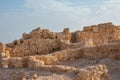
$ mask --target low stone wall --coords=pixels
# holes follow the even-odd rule
[[[6,61],[4,60],[8,60],[9,61],[8,64],[11,64],[7,66],[12,66],[16,67],[18,64],[21,68],[22,64],[24,66],[26,66],[24,65],[29,66],[29,63],[34,66],[35,64],[40,63],[39,65],[49,65],[58,64],[65,61],[73,60],[81,58],[90,59],[98,59],[109,58],[116,59],[120,59],[120,43],[113,43],[115,44],[104,45],[100,45],[92,47],[85,47],[74,49],[69,49],[60,51],[45,55],[39,55],[29,56],[16,58],[18,57],[14,58],[6,58],[8,57],[3,58],[5,57],[1,58],[2,65],[3,63],[4,65],[4,61],[6,65]]]
[[[79,71],[75,80],[111,80],[111,79],[108,74],[108,71],[105,65],[99,65],[95,66],[92,66],[85,69],[83,69],[79,70]]]
[[[83,56],[84,58],[95,59],[109,58],[118,59],[120,59],[120,43],[110,43],[112,44],[100,45],[92,47],[84,48],[83,49]]]
[[[49,54],[50,55],[35,56],[33,57],[36,58],[38,60],[40,60],[44,62],[44,64],[48,65],[52,64],[56,64],[60,62],[63,62],[69,60],[73,60],[81,58],[94,59],[98,59],[109,58],[116,59],[120,59],[120,50],[119,46],[120,48],[120,43],[113,43],[115,44],[104,45],[100,45],[92,47],[86,47],[74,49],[70,49],[64,50],[57,52]]]

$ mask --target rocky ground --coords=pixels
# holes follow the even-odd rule
[[[0,80],[76,80],[76,73],[71,72],[57,71],[59,72],[54,71],[44,70],[37,70],[25,68],[10,68],[4,69],[6,68],[0,68]],[[112,79],[110,80],[119,80],[120,78],[120,70],[119,65],[120,67],[120,62],[119,60],[107,59],[97,60],[83,59],[80,59],[72,61],[68,61],[58,64],[61,65],[75,67],[80,69],[83,68],[90,66],[94,66],[98,64],[103,64],[107,65],[108,71],[109,71],[108,73]]]

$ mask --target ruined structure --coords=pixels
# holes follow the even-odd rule
[[[18,40],[16,40],[11,43],[6,44],[0,43],[0,67],[3,68],[27,68],[37,70],[41,70],[53,72],[57,73],[58,72],[62,72],[65,74],[67,73],[74,74],[74,77],[72,77],[71,80],[111,80],[112,77],[113,79],[114,80],[118,80],[120,79],[115,79],[111,74],[115,73],[115,76],[120,78],[118,75],[120,75],[120,67],[119,69],[120,63],[120,26],[116,26],[111,23],[103,23],[105,24],[101,24],[85,27],[84,27],[83,31],[70,32],[69,28],[65,28],[62,32],[53,32],[49,31],[51,30],[38,28],[33,30],[29,34],[27,33],[23,33],[22,38]],[[40,80],[44,79],[40,77],[35,74],[34,76],[35,78],[33,79],[33,77],[29,77],[31,80]],[[110,66],[109,67],[111,60],[114,60],[113,65],[118,65],[118,67],[114,67]],[[24,76],[19,76],[22,77],[18,79],[22,80],[26,80],[28,79]],[[110,75],[109,76],[108,71],[110,71]],[[64,78],[62,79],[58,79],[60,80],[64,80]],[[114,72],[116,69],[117,73]],[[3,80],[1,76],[0,78],[2,80]],[[66,79],[66,80],[70,80],[71,79]],[[108,60],[107,62],[105,61]]]

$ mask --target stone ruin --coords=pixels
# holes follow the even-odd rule
[[[69,28],[65,28],[62,32],[51,32],[50,30],[46,29],[41,29],[40,27],[31,31],[29,34],[25,33],[23,33],[22,38],[18,40],[16,40],[11,43],[6,44],[2,43],[0,43],[0,67],[3,68],[25,68],[50,71],[57,72],[70,72],[76,74],[75,80],[111,80],[110,75],[108,75],[108,71],[112,68],[106,65],[108,63],[101,63],[99,62],[103,59],[107,59],[116,60],[120,62],[120,26],[116,26],[114,25],[110,22],[111,23],[107,23],[89,26],[84,28],[82,31],[70,32]],[[65,63],[77,60],[79,60],[80,59],[87,59],[97,61],[94,65],[92,63],[89,68],[87,64],[84,68],[81,68],[81,66],[79,66],[80,68],[75,67],[66,65],[64,65]],[[120,71],[120,67],[119,70],[117,71]]]

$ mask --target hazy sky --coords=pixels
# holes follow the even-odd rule
[[[70,31],[80,30],[85,26],[91,25],[94,24],[109,22],[113,22],[115,24],[120,24],[120,0],[0,0],[0,42],[10,42],[16,39],[22,38],[21,37],[23,32],[29,32],[33,29],[38,27],[47,28],[53,31],[61,31],[64,29],[62,28],[68,27],[72,30]]]

